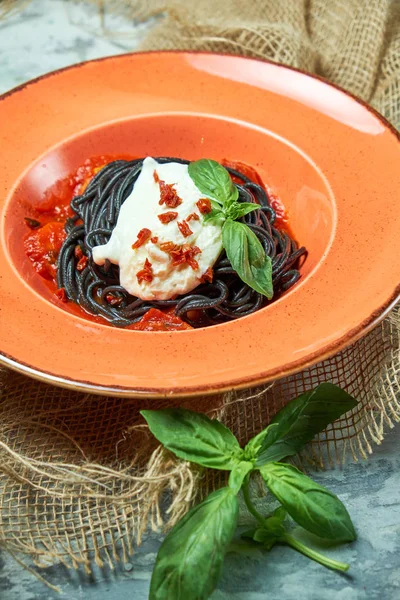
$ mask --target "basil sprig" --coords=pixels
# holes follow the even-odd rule
[[[210,494],[204,501],[193,508],[186,514],[165,539],[158,552],[157,563],[152,576],[150,590],[150,599],[158,600],[201,599],[209,597],[216,585],[221,574],[225,554],[228,546],[236,530],[239,504],[237,496],[228,486]]]
[[[244,223],[236,221],[249,213],[260,208],[256,203],[238,202],[239,193],[237,188],[233,183],[228,171],[217,162],[209,159],[200,159],[189,164],[188,169],[189,174],[195,184],[200,191],[211,198],[212,211],[204,216],[204,223],[217,223],[222,224],[222,243],[232,267],[237,273],[244,283],[269,299],[273,298],[272,268],[272,262],[254,232]]]
[[[257,526],[243,535],[268,550],[278,543],[288,545],[326,567],[346,572],[349,565],[327,558],[292,535],[284,523],[288,515],[297,523],[316,536],[337,542],[349,542],[355,540],[356,534],[350,516],[339,498],[312,480],[290,464],[278,461],[297,452],[330,423],[357,405],[355,399],[333,384],[325,383],[293,400],[276,415],[270,425],[241,448],[232,432],[216,420],[212,420],[202,414],[183,409],[149,410],[141,411],[152,433],[164,446],[178,457],[205,467],[230,471],[228,486],[213,492],[202,502],[190,510],[166,537],[159,551],[151,580],[150,600],[185,600],[189,599],[206,600],[214,590],[221,573],[225,554],[236,529],[238,514],[238,495],[241,490],[247,508],[257,521]],[[250,479],[258,470],[265,484],[281,505],[270,515],[265,517],[256,510],[250,496]]]

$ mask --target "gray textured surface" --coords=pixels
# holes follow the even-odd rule
[[[313,474],[313,478],[336,493],[346,504],[355,524],[359,537],[355,543],[335,549],[327,547],[323,550],[328,556],[351,563],[349,574],[341,575],[329,571],[285,547],[275,547],[269,554],[237,541],[227,556],[223,577],[211,600],[263,600],[267,598],[285,600],[393,600],[400,598],[400,432],[396,429],[388,434],[384,442],[367,461],[349,464],[344,468]],[[147,537],[127,566],[121,566],[114,572],[97,569],[91,577],[67,571],[60,565],[40,571],[48,581],[59,586],[68,600],[100,600],[110,597],[114,600],[146,600],[151,573],[159,543],[159,536],[153,534]],[[8,556],[3,553],[0,557],[0,599],[5,600],[48,600],[59,597],[22,569]]]
[[[341,575],[331,572],[286,548],[275,548],[268,554],[236,542],[227,557],[223,577],[212,600],[260,600],[266,598],[285,600],[392,600],[400,598],[400,433],[398,428],[389,433],[383,445],[377,448],[368,461],[347,465],[347,467],[313,475],[315,479],[335,492],[346,504],[358,530],[359,538],[354,544],[337,549],[327,548],[325,552],[331,556],[351,563],[350,574]],[[93,7],[57,0],[34,0],[23,12],[0,24],[0,93],[41,74],[76,62],[101,56],[122,53],[134,48],[148,26],[135,27],[124,17],[105,19],[108,32],[105,36],[98,16]],[[120,567],[114,572],[97,569],[91,577],[70,571],[60,566],[54,566],[42,572],[44,577],[62,589],[63,596],[69,600],[102,600],[103,598],[145,600],[148,594],[150,575],[161,536],[151,534],[132,558],[130,565]],[[11,557],[2,552],[0,556],[0,600],[48,600],[59,597],[15,563]],[[113,35],[117,30],[125,33]]]

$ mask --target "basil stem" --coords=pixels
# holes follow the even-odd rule
[[[345,572],[349,569],[349,565],[345,563],[329,558],[312,549],[308,547],[288,533],[285,533],[279,541],[287,544],[296,550],[315,561],[326,567],[331,569],[340,571]]]
[[[245,477],[242,489],[244,501],[249,511],[257,520],[262,526],[265,526],[266,519],[260,514],[254,506],[251,500],[250,493],[249,482],[250,478],[250,474]]]

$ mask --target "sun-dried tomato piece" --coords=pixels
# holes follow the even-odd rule
[[[210,212],[211,212],[212,208],[210,199],[206,198],[200,198],[196,203],[197,206],[199,210],[202,214],[206,214]]]
[[[188,237],[193,234],[193,233],[188,224],[185,220],[181,222],[178,222],[177,224],[179,229],[181,233],[184,237]]]
[[[55,291],[55,295],[60,301],[64,302],[68,302],[68,299],[65,288],[60,288]]]
[[[143,228],[138,232],[137,237],[137,241],[132,245],[132,249],[136,249],[140,247],[148,241],[152,235],[150,230],[146,228]]]
[[[58,255],[62,245],[66,237],[66,233],[63,224],[58,222],[50,222],[33,231],[29,231],[24,239],[23,243],[25,252],[32,264],[34,269],[39,275],[48,280],[55,280],[57,276],[57,268],[56,264]]]
[[[204,284],[205,283],[207,282],[212,283],[213,279],[213,271],[211,267],[208,267],[206,271],[203,274],[201,278],[201,280]]]
[[[86,256],[82,256],[79,260],[76,266],[76,269],[81,272],[82,271],[86,268],[88,261],[88,257]]]
[[[172,259],[173,266],[177,266],[181,264],[188,264],[193,270],[197,270],[199,265],[197,261],[194,257],[202,251],[196,246],[191,246],[188,244],[183,244],[182,246],[178,246],[169,252]]]
[[[173,242],[169,241],[171,242],[164,242],[159,245],[160,249],[165,252],[169,253],[177,247],[177,245]]]
[[[120,296],[115,296],[114,294],[110,293],[109,292],[106,296],[106,300],[109,305],[113,306],[117,306],[121,304],[123,300],[124,299]]]
[[[187,216],[186,221],[188,222],[192,220],[199,220],[200,218],[198,214],[194,212]]]
[[[158,238],[157,236],[153,236],[150,241],[155,244],[158,242]]]
[[[153,274],[152,265],[148,259],[146,258],[143,269],[137,272],[136,276],[139,284],[146,282],[151,283],[153,279]]]
[[[175,189],[174,184],[167,184],[162,180],[159,181],[160,193],[160,198],[159,205],[165,204],[169,208],[175,208],[182,203],[182,199],[178,195]]]
[[[154,170],[153,173],[153,177],[155,182],[158,183],[160,182],[160,179],[156,170]]]
[[[178,213],[174,211],[168,211],[168,212],[157,215],[162,224],[167,224],[172,221],[176,219],[178,215]]]
[[[190,325],[172,313],[153,308],[151,308],[139,321],[127,327],[128,329],[146,331],[174,331],[192,329]]]

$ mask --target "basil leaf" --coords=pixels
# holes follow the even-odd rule
[[[213,209],[220,210],[222,209],[221,204],[215,201],[216,200],[209,199],[211,204],[211,206]],[[208,214],[206,213],[204,216],[205,216]]]
[[[238,498],[230,488],[225,487],[212,493],[200,504],[194,507],[172,530],[161,545],[151,579],[149,600],[206,600],[214,589],[220,576],[226,551],[236,529],[238,516]]]
[[[234,220],[238,219],[247,214],[255,210],[259,210],[260,206],[258,204],[246,202],[236,202],[228,206],[226,210],[226,216]]]
[[[256,533],[260,528],[258,527],[254,527],[248,530],[247,530],[241,534],[241,538],[244,539],[249,539],[254,540],[254,536]]]
[[[261,450],[264,446],[264,439],[271,437],[271,429],[278,427],[278,423],[274,423],[267,426],[267,428],[263,430],[258,434],[254,437],[250,439],[244,449],[244,456],[246,460],[252,460],[257,459]]]
[[[203,223],[205,224],[216,223],[226,219],[223,211],[221,210],[212,209],[210,212],[205,214],[203,218]]]
[[[256,236],[247,225],[227,219],[224,224],[222,230],[222,235],[223,245],[226,251],[227,256],[233,268],[244,282],[256,291],[271,299],[273,295],[272,274],[272,263],[270,257],[266,255],[264,249]]]
[[[238,196],[238,191],[233,183],[227,170],[216,161],[208,159],[200,159],[189,164],[188,169],[189,175],[199,190],[204,194],[208,195],[219,203],[223,205],[236,200]]]
[[[265,526],[254,528],[243,533],[241,537],[245,539],[250,539],[256,542],[264,545],[267,550],[270,550],[276,542],[281,541],[286,532],[283,523],[286,517],[287,512],[284,507],[280,506],[273,512],[272,516],[265,520]]]
[[[293,519],[300,525],[317,536],[339,542],[352,541],[357,537],[348,512],[340,500],[332,493],[316,483],[293,466],[286,464],[273,462],[261,467],[260,472],[269,489],[281,503]]]
[[[238,464],[244,453],[233,433],[218,421],[209,419],[206,415],[179,408],[173,408],[155,411],[142,409],[141,413],[147,422],[151,432],[166,448],[182,459],[199,464],[206,467],[224,470],[231,470]]]
[[[235,493],[239,492],[242,486],[244,480],[248,473],[253,470],[253,463],[248,461],[241,461],[234,467],[230,474],[229,479],[229,486]]]
[[[305,393],[290,402],[277,413],[266,430],[266,434],[259,450],[256,462],[257,467],[272,461],[278,461],[288,456],[293,455],[300,451],[306,443],[312,440],[316,434],[322,431],[332,422],[356,406],[357,402],[353,397],[339,387],[329,383],[323,383],[311,391]],[[271,425],[276,426],[271,429]]]
[[[273,513],[272,517],[271,518],[275,519],[281,524],[283,523],[286,518],[287,514],[287,510],[283,507],[285,506],[279,506]]]
[[[241,539],[250,539],[257,543],[263,544],[267,544],[267,549],[269,549],[275,544],[277,540],[277,536],[263,527],[257,527],[259,528],[254,528],[247,531],[241,534]]]

